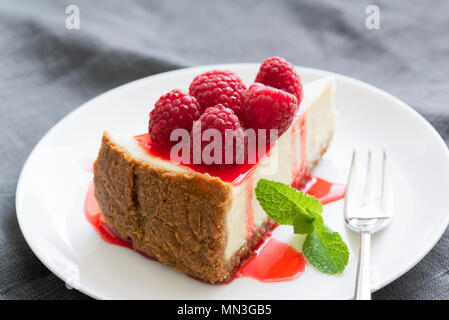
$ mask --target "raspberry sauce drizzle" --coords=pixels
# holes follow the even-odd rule
[[[120,237],[105,223],[101,219],[101,212],[94,195],[94,186],[92,182],[89,186],[84,205],[84,210],[86,218],[88,221],[94,228],[102,239],[107,242],[112,244],[134,249],[133,244],[129,241],[125,241]]]
[[[242,164],[236,164],[225,170],[203,165],[191,164],[179,164],[179,165],[191,168],[193,170],[200,173],[206,173],[219,178],[224,182],[228,182],[235,186],[240,184],[248,178],[254,172],[257,162],[253,164],[246,163]],[[147,132],[146,134],[138,135],[133,138],[138,142],[139,146],[149,154],[167,161],[170,161],[170,152],[160,147],[155,143],[152,142]]]
[[[256,279],[262,282],[275,282],[290,281],[296,279],[305,271],[306,265],[306,261],[303,254],[290,245],[280,241],[270,235],[241,267],[235,274],[235,278],[240,277],[248,277]]]
[[[307,165],[306,142],[307,133],[306,128],[306,119],[304,114],[293,125],[293,132],[299,129],[300,149],[300,162],[298,167],[298,161],[296,158],[296,139],[297,135],[293,134],[291,138],[291,146],[292,152],[291,156],[292,160],[293,176],[293,180],[291,186],[299,190],[317,198],[323,205],[332,202],[342,199],[345,195],[345,185],[336,183],[329,182],[324,179],[311,175]]]
[[[94,228],[102,240],[108,243],[128,248],[140,254],[146,258],[152,260],[156,261],[158,260],[136,249],[133,244],[132,241],[126,240],[121,237],[101,219],[101,212],[95,197],[94,194],[94,187],[93,182],[89,186],[88,191],[85,198],[84,209],[85,216],[87,220]]]
[[[254,193],[253,180],[253,176],[249,177],[246,184],[245,185],[245,194],[246,200],[245,198],[246,206],[245,211],[246,219],[246,239],[248,240],[252,237],[254,230],[255,232],[256,227],[254,219],[254,214],[253,201]]]
[[[304,186],[299,188],[299,190],[317,198],[320,202],[320,203],[324,205],[344,198],[346,189],[345,185],[336,183],[332,183],[321,178],[315,176],[311,176],[304,185]]]

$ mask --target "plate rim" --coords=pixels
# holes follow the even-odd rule
[[[15,199],[16,215],[20,229],[25,240],[32,251],[42,264],[60,279],[66,283],[67,281],[59,270],[44,259],[45,255],[40,252],[38,247],[29,239],[23,219],[21,199],[24,191],[23,181],[28,168],[36,153],[42,144],[47,140],[51,133],[62,125],[70,117],[86,108],[93,102],[100,99],[114,91],[122,89],[128,86],[133,86],[141,82],[162,77],[169,77],[173,75],[209,69],[215,69],[252,68],[258,69],[260,63],[229,63],[227,64],[214,64],[180,68],[156,74],[143,77],[120,85],[110,89],[86,101],[71,111],[53,125],[39,140],[27,157],[20,172],[16,187],[16,195]],[[333,76],[338,79],[339,78],[353,85],[365,88],[379,95],[391,100],[397,105],[414,116],[428,129],[439,144],[449,163],[449,149],[442,137],[429,121],[428,121],[417,111],[403,101],[389,93],[375,86],[358,79],[338,73],[315,68],[306,67],[295,65],[299,73],[304,72],[317,75],[328,76]],[[415,262],[404,268],[395,275],[384,279],[378,285],[372,292],[376,291],[391,283],[409,271],[414,267],[428,254],[441,238],[449,224],[449,215],[447,215],[444,223],[444,227],[437,233],[435,233],[431,241],[427,241],[425,248],[421,253]],[[103,295],[98,294],[93,290],[79,286],[77,290],[95,299],[108,299],[108,297]],[[348,297],[345,299],[350,299],[353,297]]]

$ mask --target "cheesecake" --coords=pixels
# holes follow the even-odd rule
[[[329,77],[304,84],[301,106],[289,127],[263,157],[253,166],[243,166],[238,174],[226,174],[227,170],[200,170],[171,161],[150,152],[143,142],[148,140],[148,134],[137,136],[116,135],[112,131],[103,133],[100,151],[94,165],[94,193],[102,213],[101,220],[124,240],[131,241],[136,249],[157,260],[189,275],[209,283],[222,283],[230,280],[237,269],[276,224],[263,210],[256,199],[254,189],[259,179],[263,178],[299,186],[306,175],[320,160],[331,142],[336,120],[334,105],[334,80]]]

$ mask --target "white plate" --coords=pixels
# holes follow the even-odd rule
[[[190,82],[196,74],[214,68],[225,68],[237,72],[247,84],[251,83],[259,66],[255,64],[231,64],[183,69],[137,80],[105,93],[86,103],[67,116],[46,134],[29,157],[22,171],[17,188],[16,205],[19,224],[27,242],[42,262],[59,277],[81,291],[95,298],[119,299],[347,299],[353,297],[358,244],[358,236],[344,226],[341,201],[326,205],[324,215],[328,224],[342,235],[349,245],[351,253],[348,267],[341,276],[330,276],[319,273],[311,267],[295,281],[274,283],[262,283],[249,278],[240,278],[227,285],[213,286],[195,280],[165,265],[148,260],[128,249],[108,244],[101,240],[84,216],[82,204],[93,175],[85,167],[95,159],[103,130],[119,130],[129,134],[138,134],[147,131],[148,113],[159,96],[174,88],[187,89]],[[431,125],[407,105],[390,95],[365,83],[343,76],[334,74],[337,83],[336,104],[339,119],[334,140],[328,152],[315,170],[316,174],[336,182],[345,182],[353,146],[371,146],[375,148],[387,143],[395,201],[394,221],[387,229],[375,235],[372,245],[372,284],[374,290],[386,285],[413,267],[434,245],[447,227],[449,220],[449,202],[446,197],[449,186],[449,152],[444,142]],[[320,70],[297,67],[304,83],[331,74]],[[282,238],[291,237],[291,229],[281,227],[274,234]]]

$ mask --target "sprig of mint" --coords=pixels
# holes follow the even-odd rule
[[[314,197],[298,191],[285,184],[264,179],[260,179],[256,187],[256,197],[262,207],[267,214],[269,216],[280,224],[289,225],[293,225],[295,234],[303,234],[307,235],[303,246],[303,252],[308,261],[316,268],[322,272],[330,274],[342,273],[348,263],[349,255],[349,251],[346,244],[338,233],[333,231],[325,225],[321,214],[323,210],[320,202]]]

